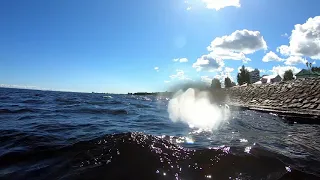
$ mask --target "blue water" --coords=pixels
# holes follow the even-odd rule
[[[169,117],[167,107],[170,97],[149,96],[117,95],[26,90],[0,88],[0,179],[7,179],[211,179],[320,179],[320,126],[315,124],[308,124],[288,123],[277,115],[247,110],[231,109],[231,117],[216,130],[211,132],[191,128],[183,122],[172,122]]]

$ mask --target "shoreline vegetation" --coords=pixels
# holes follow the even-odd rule
[[[179,84],[165,92],[145,92],[127,93],[127,95],[148,96],[162,96],[171,98],[178,90],[186,91],[187,89],[192,88],[197,89],[196,93],[199,91],[206,91],[210,92],[210,101],[217,104],[227,104],[232,108],[249,109],[277,114],[278,116],[282,116],[289,120],[305,122],[320,123],[320,76],[311,77],[310,74],[312,71],[314,76],[320,73],[320,68],[316,67],[312,67],[310,64],[306,67],[310,67],[308,70],[304,69],[297,74],[296,75],[297,79],[294,78],[293,72],[289,70],[284,73],[282,80],[262,82],[263,76],[260,81],[263,83],[251,83],[250,73],[243,65],[237,76],[238,85],[231,81],[230,77],[226,77],[224,83],[224,87],[221,87],[221,82],[217,79],[212,80],[211,86],[198,82],[183,84]],[[91,92],[95,94],[112,94],[110,93],[103,93]],[[5,89],[9,87],[1,87]]]

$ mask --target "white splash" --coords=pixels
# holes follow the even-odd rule
[[[200,128],[209,131],[213,130],[218,128],[220,124],[228,119],[230,112],[228,106],[221,107],[210,102],[210,96],[208,92],[204,91],[200,91],[190,88],[184,92],[179,90],[169,102],[168,107],[169,116],[172,121],[175,122],[181,121],[187,123],[191,128],[195,127],[196,128]]]

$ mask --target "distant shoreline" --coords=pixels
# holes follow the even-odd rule
[[[138,92],[134,93],[128,93],[128,95],[143,95],[141,96],[150,95],[156,95],[167,96],[171,96],[174,94],[171,92],[151,92],[153,93],[145,92]]]

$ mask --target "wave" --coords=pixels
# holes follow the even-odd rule
[[[70,105],[79,104],[82,102],[77,100],[74,98],[70,98],[72,99],[68,98],[56,98],[55,101],[60,105]]]
[[[20,108],[22,109],[17,109],[13,110],[9,109],[0,109],[0,114],[11,114],[20,113],[35,112],[35,110],[27,108]]]
[[[44,101],[40,100],[29,99],[27,100],[22,101],[22,103],[31,104],[41,104],[46,103]]]
[[[94,108],[78,108],[76,109],[60,109],[55,111],[55,112],[64,113],[78,113],[95,114],[110,114],[115,115],[128,114],[128,111],[127,111],[123,109],[110,109]]]
[[[120,134],[105,135],[99,138],[88,141],[79,142],[72,145],[64,146],[36,146],[20,151],[15,151],[4,154],[0,158],[0,178],[9,179],[116,179],[194,179],[198,180],[205,179],[276,179],[282,180],[289,179],[319,179],[319,176],[310,174],[294,168],[280,161],[278,155],[266,150],[257,148],[251,149],[249,154],[232,147],[223,147],[204,149],[187,149],[172,143],[162,138],[141,133],[124,133]],[[35,143],[46,140],[36,136],[31,140]]]

